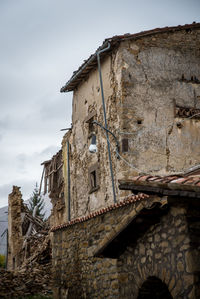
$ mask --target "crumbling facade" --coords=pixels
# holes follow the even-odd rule
[[[51,247],[51,243],[48,222],[44,222],[38,217],[31,214],[28,208],[23,202],[20,187],[14,186],[10,195],[9,193],[8,206],[8,246],[7,267],[6,271],[2,269],[0,277],[0,298],[16,298],[39,293],[42,294],[47,294],[51,293],[51,256],[52,252]]]
[[[108,127],[115,135],[120,145],[120,154],[123,159],[118,159],[115,150],[115,142],[110,134],[111,154],[113,167],[115,190],[118,198],[122,198],[124,194],[117,187],[119,179],[126,178],[142,173],[166,175],[173,173],[182,172],[199,163],[199,155],[198,146],[200,141],[198,132],[199,128],[200,110],[199,96],[200,92],[199,53],[199,32],[198,23],[182,29],[178,27],[171,30],[154,30],[147,33],[114,37],[105,41],[101,48],[105,48],[109,42],[111,46],[109,50],[101,54],[101,66]],[[112,188],[105,131],[91,122],[95,120],[104,125],[104,121],[99,76],[95,53],[72,77],[68,83],[62,88],[62,92],[73,90],[72,128],[67,137],[70,145],[70,161],[71,201],[71,217],[80,217],[113,202]],[[92,155],[88,149],[91,142],[91,136],[96,133],[98,152]],[[93,176],[95,172],[96,180],[94,187]]]
[[[20,191],[20,188],[14,185],[12,193],[9,195],[8,218],[8,261],[7,268],[13,270],[20,265],[21,265],[22,261],[22,252],[21,254],[23,244],[22,231],[22,212],[23,208],[22,203],[22,195]]]
[[[200,23],[182,26],[152,30],[131,35],[115,36],[104,41],[103,45],[74,73],[72,77],[61,90],[62,92],[73,91],[72,127],[63,138],[62,147],[62,170],[59,181],[55,176],[56,192],[51,196],[54,207],[52,221],[53,241],[53,254],[55,297],[60,298],[134,298],[146,298],[152,295],[162,298],[198,298],[200,286],[200,257],[198,236],[200,216],[197,211],[199,194],[199,165],[200,155],[199,148],[200,136],[199,132],[200,120]],[[113,183],[111,178],[106,131],[109,128],[109,139],[113,176]],[[97,151],[92,154],[88,149],[94,134],[96,138]],[[48,170],[46,178],[50,185],[52,170]],[[106,128],[104,109],[102,103],[104,97],[107,122]],[[100,84],[101,74],[103,79],[103,90]],[[102,60],[97,68],[97,57]],[[58,164],[53,173],[58,173],[59,169]],[[55,162],[45,164],[46,169]],[[116,196],[114,198],[113,185]]]
[[[8,204],[8,264],[7,266],[8,270],[14,270],[19,269],[26,260],[33,254],[34,250],[31,245],[31,243],[35,237],[37,240],[37,234],[39,231],[39,237],[45,236],[48,231],[47,227],[46,227],[44,222],[38,217],[32,215],[27,207],[24,203],[22,199],[22,195],[19,187],[13,185],[13,189],[11,194],[9,194]]]

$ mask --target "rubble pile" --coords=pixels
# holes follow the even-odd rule
[[[18,298],[30,295],[36,294],[51,295],[51,245],[49,233],[49,230],[43,228],[43,230],[31,236],[25,240],[25,245],[26,249],[29,248],[29,252],[27,253],[29,257],[25,259],[22,265],[14,271],[7,271],[3,269],[0,270],[0,298]]]
[[[38,269],[31,269],[31,271],[28,271],[23,273],[6,271],[4,270],[0,270],[0,298],[18,298],[23,297],[29,295],[38,294],[42,294],[46,295],[51,293],[50,288],[51,287],[48,287],[50,276],[49,274],[51,266],[49,265],[44,267],[42,267]]]

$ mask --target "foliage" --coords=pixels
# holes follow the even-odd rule
[[[4,255],[0,254],[0,268],[5,268],[6,261],[6,257]]]
[[[45,204],[44,203],[44,199],[39,193],[39,191],[37,183],[36,183],[35,187],[33,191],[32,195],[29,200],[29,209],[33,215],[33,211],[36,205],[37,205],[37,209],[36,216],[38,216],[42,218],[43,219],[45,215],[45,213],[43,212]]]

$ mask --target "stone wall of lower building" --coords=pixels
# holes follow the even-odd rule
[[[149,230],[134,244],[126,248],[126,251],[120,257],[118,261],[118,269],[120,285],[120,290],[121,298],[137,298],[138,292],[144,282],[150,277],[156,277],[166,284],[172,296],[177,299],[182,298],[198,298],[194,296],[195,292],[194,280],[195,278],[194,268],[189,270],[190,263],[187,256],[190,255],[191,242],[188,231],[188,226],[186,214],[187,210],[183,207],[177,206],[179,207],[171,207],[168,214],[161,218],[161,222],[151,226]],[[149,287],[149,297],[151,294],[151,290]]]
[[[182,298],[196,298],[197,290],[197,269],[191,266],[194,261],[190,253],[191,249],[191,239],[189,233],[187,215],[187,207],[181,206],[172,206],[158,216],[160,208],[153,208],[149,210],[143,207],[145,200],[125,206],[117,208],[92,218],[86,221],[80,222],[58,229],[53,232],[53,264],[54,298],[76,298],[139,298],[138,294],[144,283],[153,277],[163,283],[170,296],[177,299]],[[199,257],[199,250],[197,254]]]
[[[194,273],[194,280],[195,294],[196,298],[200,298],[200,210],[197,202],[197,205],[193,208],[189,207],[187,213],[187,219],[190,238],[190,249],[187,253],[186,255],[187,265],[187,271],[190,273]]]
[[[104,232],[111,229],[111,225],[108,221],[104,222],[104,217],[102,216],[90,220],[84,223],[77,224],[68,228],[54,232],[53,245],[53,268],[54,288],[55,286],[54,294],[55,298],[66,298],[65,295],[68,294],[68,298],[118,298],[118,284],[117,263],[116,259],[105,259],[93,257],[93,252],[95,245],[101,238]]]

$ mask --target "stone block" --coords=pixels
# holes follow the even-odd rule
[[[197,250],[190,250],[185,253],[186,267],[186,271],[189,273],[194,273],[195,271],[199,272],[200,270],[200,252]]]
[[[182,261],[178,261],[177,264],[177,268],[178,272],[183,272],[184,270],[184,265]]]

